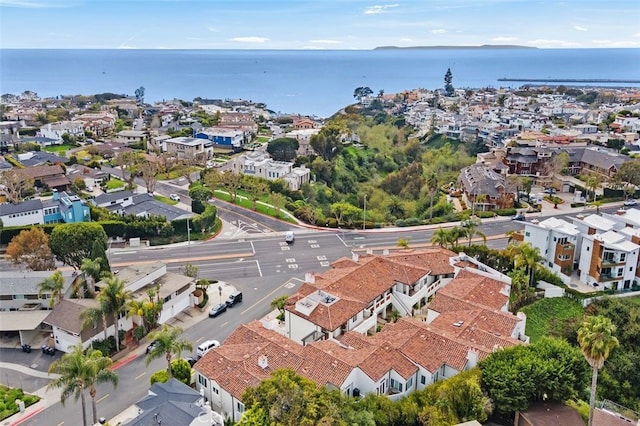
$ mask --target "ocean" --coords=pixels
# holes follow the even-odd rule
[[[18,94],[30,89],[42,97],[65,95],[87,95],[104,92],[131,95],[142,85],[145,89],[145,102],[152,102],[177,98],[190,101],[197,97],[216,99],[241,99],[265,103],[269,109],[279,112],[329,117],[343,107],[355,102],[353,95],[355,88],[363,86],[371,88],[374,93],[396,93],[417,88],[435,89],[443,87],[446,70],[451,69],[454,88],[521,87],[522,82],[499,82],[499,78],[603,79],[640,80],[640,49],[409,49],[352,51],[336,50],[81,50],[0,49],[0,93]],[[640,84],[622,84],[610,83],[596,86],[640,86]],[[568,83],[564,85],[589,85],[585,83]]]

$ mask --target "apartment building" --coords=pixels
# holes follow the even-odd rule
[[[274,161],[267,153],[260,151],[253,151],[240,155],[229,162],[231,169],[235,173],[244,174],[262,178],[268,180],[283,179],[291,190],[298,190],[305,183],[310,183],[310,170],[303,166],[299,167],[294,167],[294,162]]]
[[[355,397],[373,393],[395,400],[473,367],[494,350],[528,342],[525,335],[526,315],[513,316],[507,310],[511,282],[507,277],[463,255],[458,256],[444,249],[404,251],[392,254],[356,256],[337,260],[329,270],[319,275],[308,274],[298,292],[286,301],[284,324],[275,325],[268,317],[239,326],[219,348],[214,348],[195,364],[196,386],[216,410],[238,422],[245,409],[242,396],[247,387],[256,386],[277,369],[288,368],[322,386],[338,389],[346,395]],[[403,316],[396,321],[381,321],[395,309]],[[427,311],[427,316],[411,317],[413,313]],[[432,296],[427,310],[423,305]]]
[[[630,241],[626,234],[613,231],[584,235],[578,271],[581,281],[600,289],[607,288],[615,290],[628,289],[632,287],[634,280],[638,280],[637,270],[638,264],[638,255],[640,251],[640,245]]]
[[[539,249],[541,255],[545,260],[546,266],[550,269],[556,272],[560,272],[566,276],[570,276],[574,268],[574,263],[578,256],[577,247],[581,233],[577,226],[562,219],[552,217],[538,223],[525,222],[524,241]]]

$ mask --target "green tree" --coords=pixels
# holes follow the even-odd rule
[[[100,266],[100,274],[110,274],[111,270],[106,251],[107,249],[107,245],[102,243],[99,239],[93,242],[91,253],[91,259],[98,262]]]
[[[88,290],[91,295],[95,292],[95,284],[100,280],[102,268],[101,262],[102,260],[101,258],[97,258],[93,260],[89,258],[85,258],[82,262],[80,269],[85,275],[85,287],[83,292],[80,298],[86,297],[86,291]]]
[[[506,250],[512,257],[514,261],[514,266],[517,268],[522,267],[526,267],[529,278],[528,286],[533,288],[535,286],[534,279],[535,272],[541,267],[540,262],[543,259],[538,248],[533,246],[529,243],[525,242],[520,242],[522,243],[510,245]]]
[[[42,228],[37,227],[33,227],[27,230],[23,230],[11,240],[7,247],[5,254],[15,265],[24,265],[28,268],[35,271],[47,270],[51,270],[55,269],[55,260],[53,255],[49,246],[49,237]]]
[[[619,175],[621,180],[628,183],[633,185],[640,186],[640,159],[630,159],[632,160],[625,161],[620,167],[616,174]]]
[[[274,160],[279,161],[284,161],[289,162],[296,158],[299,145],[298,139],[292,138],[286,138],[277,138],[272,140],[268,142],[266,150],[271,156]]]
[[[482,224],[480,222],[472,219],[468,219],[460,223],[460,228],[461,232],[468,240],[468,246],[471,246],[471,241],[474,236],[478,236],[482,238],[484,243],[486,243],[486,235],[476,228]]]
[[[285,205],[286,201],[286,197],[283,195],[279,193],[275,192],[271,192],[268,197],[268,200],[270,204],[274,207],[276,217],[280,218],[282,209]]]
[[[242,398],[246,408],[253,411],[261,410],[269,416],[270,424],[279,425],[290,425],[309,426],[327,424],[333,424],[339,420],[340,414],[337,402],[339,397],[323,388],[319,389],[313,381],[298,375],[292,370],[288,369],[274,371],[269,378],[263,381],[256,387],[251,387],[246,390]]]
[[[454,93],[454,88],[452,84],[453,76],[451,71],[448,67],[446,74],[445,72],[444,81],[445,85],[444,86],[445,95],[448,96],[452,96]]]
[[[82,321],[82,329],[84,330],[88,328],[91,328],[100,321],[102,324],[105,342],[108,338],[108,314],[105,308],[104,304],[105,300],[98,300],[98,306],[92,307],[88,307],[80,313],[80,318]]]
[[[197,278],[199,270],[198,266],[194,265],[190,263],[187,263],[184,267],[182,271],[182,274],[189,277],[193,278]]]
[[[189,196],[192,200],[192,211],[199,214],[205,211],[205,206],[208,202],[208,200],[212,198],[213,194],[212,190],[200,184],[193,186],[189,191]]]
[[[49,306],[51,308],[53,308],[55,304],[63,299],[64,295],[64,288],[65,280],[62,274],[58,269],[52,275],[39,283],[38,284],[38,296],[41,297],[45,293],[50,293]]]
[[[252,207],[255,212],[257,209],[257,202],[267,191],[269,187],[266,181],[260,178],[253,178],[246,180],[246,186],[248,191],[249,191],[253,206]]]
[[[434,199],[439,190],[439,179],[438,174],[434,172],[429,174],[426,180],[427,185],[430,197],[430,215],[429,219],[432,220],[433,218],[433,205]]]
[[[596,190],[599,185],[599,179],[594,175],[589,175],[586,179],[585,184],[588,191],[589,189],[592,194],[592,202],[596,200]]]
[[[126,290],[125,282],[115,277],[111,277],[104,280],[104,285],[100,290],[98,296],[98,300],[104,313],[107,315],[112,314],[115,331],[116,351],[120,351],[120,339],[119,334],[118,321],[120,314],[124,312],[128,302],[132,299],[132,295],[130,291]]]
[[[83,425],[87,426],[86,415],[86,390],[89,389],[93,407],[93,424],[97,424],[97,410],[95,398],[96,394],[95,383],[110,383],[117,387],[118,379],[116,374],[108,368],[112,365],[111,359],[103,356],[99,350],[93,350],[86,354],[80,343],[70,348],[73,349],[51,364],[47,371],[60,375],[48,384],[46,388],[58,388],[62,390],[60,400],[63,405],[70,396],[74,396],[75,400],[81,399]]]
[[[409,249],[410,245],[410,241],[411,239],[410,237],[408,238],[399,238],[397,243],[398,247],[400,247],[404,249]]]
[[[179,358],[181,359],[176,359],[171,362],[171,370],[174,378],[182,382],[188,386],[190,385],[192,372],[191,366],[187,360]]]
[[[368,87],[357,87],[354,91],[353,97],[357,99],[359,103],[362,103],[362,100],[367,97],[372,95],[373,93],[372,89]]]
[[[172,367],[171,363],[173,356],[180,357],[182,352],[186,350],[190,351],[194,350],[192,345],[187,339],[178,339],[183,330],[179,327],[171,327],[164,323],[161,330],[150,333],[149,339],[157,342],[153,349],[146,355],[145,360],[147,367],[152,360],[163,357],[167,360],[167,372],[170,378],[172,375]]]
[[[353,222],[353,221],[358,219],[362,213],[363,210],[355,206],[348,202],[341,201],[339,202],[333,203],[330,207],[331,212],[335,217],[338,223],[338,224],[342,224],[344,220],[350,226]]]
[[[107,240],[107,236],[104,230],[100,224],[91,222],[60,224],[55,227],[51,234],[49,241],[49,245],[53,253],[58,260],[76,269],[80,268],[83,259],[90,258],[94,242],[97,241],[106,246]]]
[[[271,308],[276,309],[280,312],[279,317],[281,317],[281,320],[284,320],[286,302],[288,298],[288,296],[286,295],[282,295],[272,300],[270,304]]]
[[[584,319],[582,326],[578,329],[578,341],[581,350],[588,363],[592,368],[592,377],[590,395],[589,426],[593,426],[593,411],[595,407],[597,386],[598,372],[604,365],[612,350],[619,345],[618,339],[614,335],[616,331],[616,327],[607,317],[601,316],[589,316]]]

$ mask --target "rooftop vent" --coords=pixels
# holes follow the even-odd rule
[[[258,366],[263,369],[266,369],[268,366],[268,357],[265,355],[261,355],[258,359]]]

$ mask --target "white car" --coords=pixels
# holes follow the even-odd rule
[[[180,197],[176,194],[170,194],[169,197],[171,200],[178,202],[180,201]]]
[[[205,355],[206,353],[212,349],[220,346],[220,342],[216,340],[207,340],[199,345],[197,348],[196,353],[198,359],[199,359]]]
[[[634,206],[638,204],[638,201],[635,199],[628,199],[624,201],[624,206]]]

